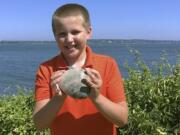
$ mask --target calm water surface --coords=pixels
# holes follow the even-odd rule
[[[34,89],[34,79],[35,73],[40,63],[58,54],[59,52],[55,42],[0,42],[0,77],[1,75],[0,82],[0,94],[9,93],[14,93],[19,85],[27,89]],[[127,70],[124,67],[125,62],[128,62],[132,67],[134,63],[134,56],[129,52],[135,49],[139,51],[143,60],[149,65],[154,61],[158,61],[160,58],[163,52],[166,52],[169,61],[171,65],[175,65],[179,61],[180,47],[180,41],[157,41],[135,40],[92,40],[88,43],[94,51],[101,54],[109,55],[115,58],[119,65],[121,71],[124,78],[127,78],[128,76]]]

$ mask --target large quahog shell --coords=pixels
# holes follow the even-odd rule
[[[62,90],[64,92],[68,95],[74,98],[85,98],[89,95],[90,91],[90,87],[89,86],[85,84],[84,80],[87,76],[84,70],[85,69],[77,68],[73,68],[68,70],[61,76],[61,80],[59,86]]]

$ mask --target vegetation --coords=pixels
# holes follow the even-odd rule
[[[120,131],[119,135],[179,135],[180,133],[180,64],[178,63],[174,66],[170,66],[167,60],[163,56],[160,61],[155,64],[151,70],[141,59],[138,52],[136,52],[135,57],[136,65],[129,67],[127,63],[126,66],[129,74],[128,78],[124,80],[125,87],[127,100],[129,107],[129,120],[127,125],[123,128],[117,130]],[[50,131],[41,132],[37,132],[34,126],[32,119],[32,112],[34,103],[33,96],[32,92],[28,93],[23,92],[19,92],[19,95],[3,96],[0,97],[0,134],[3,135],[48,135]]]
[[[135,57],[136,65],[134,65],[134,68],[130,67],[126,64],[127,70],[128,68],[129,78],[125,80],[125,86],[127,99],[129,107],[129,121],[126,127],[122,129],[119,129],[120,133],[118,134],[129,135],[180,135],[180,63],[175,66],[170,66],[167,59],[165,54],[163,54],[159,62],[155,64],[153,68],[150,69],[141,58],[139,52],[135,52]]]
[[[18,95],[5,96],[1,96],[0,99],[0,135],[48,135],[48,132],[43,132],[41,133],[36,131],[32,118],[32,112],[34,104],[33,96],[32,92],[28,93],[28,94],[24,92],[24,90],[19,89],[19,91]]]

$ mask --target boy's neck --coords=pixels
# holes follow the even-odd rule
[[[86,56],[87,58],[86,53],[86,51],[84,51],[78,58],[74,60],[70,59],[67,61],[69,66],[73,68],[82,67],[84,66],[82,65],[84,65],[86,61]]]

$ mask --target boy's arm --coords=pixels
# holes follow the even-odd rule
[[[61,91],[57,86],[60,80],[60,78],[65,71],[66,70],[61,70],[53,73],[51,77],[51,87],[54,91],[56,94],[51,99],[49,98],[37,101],[35,104],[34,110],[33,117],[34,122],[37,129],[40,130],[40,131],[50,127],[51,124],[55,118],[57,114],[61,108],[63,104],[66,97],[66,95],[62,92]]]
[[[91,92],[89,96],[89,97],[92,101],[96,107],[106,118],[117,126],[119,127],[123,127],[127,122],[128,116],[128,109],[126,101],[119,102],[117,103],[113,102],[109,99],[101,94],[100,92],[100,88],[102,84],[102,80],[100,75],[99,72],[93,69],[86,68],[86,72],[89,76],[90,77],[86,79],[87,84],[91,87]]]
[[[36,128],[40,131],[45,130],[43,129],[49,128],[54,119],[62,106],[66,96],[64,95],[60,96],[62,95],[56,95],[51,99],[47,99],[41,100],[36,102],[35,105],[34,109],[33,118]]]
[[[127,104],[124,100],[124,102],[115,103],[111,101],[102,95],[100,93],[96,98],[92,97],[91,98],[92,101],[96,107],[103,115],[105,117],[110,121],[115,124],[115,125],[119,127],[123,127],[127,122],[128,116],[128,109]]]

